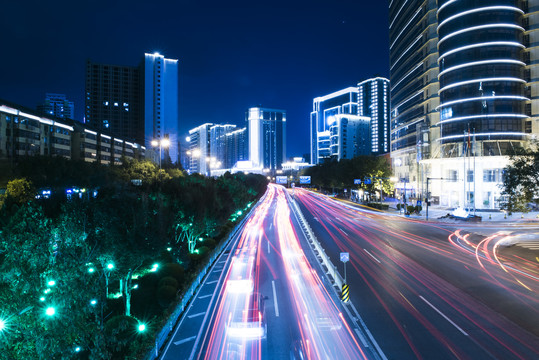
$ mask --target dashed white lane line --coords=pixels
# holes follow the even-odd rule
[[[449,322],[463,334],[466,336],[468,336],[468,334],[444,314],[433,305],[429,302],[422,296],[420,295],[419,297],[433,309]]]
[[[380,263],[382,262],[375,257],[375,256],[371,254],[368,250],[364,249],[364,251],[376,261],[379,263]]]
[[[175,345],[180,345],[182,344],[193,340],[196,339],[196,336],[194,336],[181,340],[174,342]]]
[[[207,298],[212,296],[214,294],[207,294],[209,295],[199,296],[198,299],[202,299]]]
[[[187,316],[190,320],[191,319],[195,317],[201,316],[205,314],[205,312],[201,312],[203,313],[199,313]]]
[[[212,284],[217,283],[219,280],[215,280],[213,281],[205,283],[209,285],[210,284]]]
[[[276,293],[275,282],[272,280],[273,295],[274,299],[274,304],[276,316],[279,317],[279,311],[277,298]]]

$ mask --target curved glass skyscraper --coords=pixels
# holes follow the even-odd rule
[[[475,156],[506,155],[528,137],[525,132],[526,102],[530,100],[526,95],[526,88],[523,38],[525,29],[521,25],[524,12],[518,5],[522,1],[512,0],[459,0],[438,0],[438,43],[439,55],[440,139],[443,157],[463,156],[463,145],[467,152],[471,136],[476,140]]]
[[[391,155],[394,174],[400,181],[395,185],[399,196],[406,190],[407,200],[428,198],[442,206],[481,209],[499,208],[503,201],[500,185],[503,181],[503,168],[509,164],[509,156],[516,148],[528,146],[530,140],[539,135],[539,0],[391,0],[389,4],[390,59],[391,65]],[[426,190],[428,181],[430,195]]]

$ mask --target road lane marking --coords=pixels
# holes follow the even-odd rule
[[[364,251],[376,261],[379,263],[380,263],[382,262],[375,257],[375,256],[371,254],[368,250],[364,249]]]
[[[279,317],[278,301],[277,300],[275,284],[274,280],[272,280],[273,293],[274,299],[274,304],[276,316]]]
[[[217,283],[219,280],[213,280],[215,281],[207,282],[205,283],[209,285],[210,284],[212,284]]]
[[[270,242],[268,238],[267,243],[267,251],[269,255],[270,253]]]
[[[422,296],[420,295],[419,297],[433,309],[449,322],[455,327],[463,334],[466,336],[468,336],[468,334],[457,325],[450,319],[433,305],[429,302]]]
[[[349,236],[348,235],[344,230],[340,229],[341,232],[344,233],[345,236]]]
[[[207,294],[209,295],[200,296],[197,298],[202,299],[207,298],[212,296],[214,294]]]
[[[179,341],[173,342],[175,345],[180,345],[182,344],[193,340],[196,339],[196,336],[193,336]]]
[[[194,315],[189,315],[188,318],[191,319],[195,317],[201,316],[205,314],[205,312],[201,312],[203,313],[192,314]]]

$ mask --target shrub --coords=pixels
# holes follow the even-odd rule
[[[165,277],[170,277],[174,278],[177,282],[178,285],[183,283],[185,275],[184,274],[184,268],[180,265],[176,263],[166,263],[160,270],[159,268],[159,273],[163,279]]]
[[[164,308],[167,308],[175,298],[176,296],[177,289],[172,286],[165,285],[165,286],[160,287],[157,292],[158,300],[159,304]]]
[[[158,288],[160,288],[164,286],[169,286],[174,287],[177,291],[179,285],[177,280],[173,277],[169,276],[165,276],[159,281]]]

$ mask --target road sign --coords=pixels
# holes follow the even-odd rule
[[[362,183],[361,179],[354,179],[354,184],[357,185],[361,185],[361,181]]]
[[[345,284],[343,284],[342,289],[342,298],[341,298],[343,302],[349,302],[349,285]]]
[[[364,183],[367,184],[367,185],[372,183],[372,179],[368,178],[364,180]]]
[[[300,176],[300,184],[311,184],[311,176]]]
[[[287,176],[276,176],[276,183],[279,184],[287,184]]]
[[[340,255],[340,260],[345,263],[349,261],[349,253],[347,252],[341,252]]]
[[[293,181],[291,184],[292,189],[293,188],[295,187],[295,183]]]

